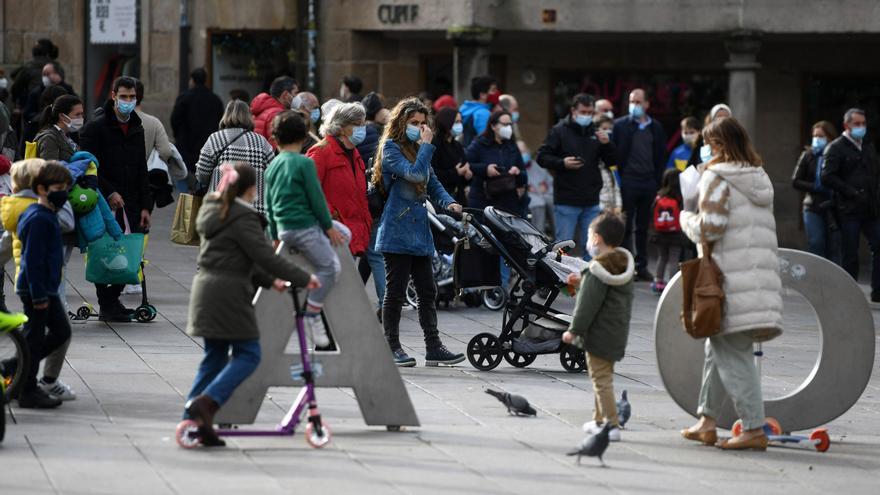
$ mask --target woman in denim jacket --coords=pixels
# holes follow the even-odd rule
[[[399,338],[399,324],[408,281],[412,276],[418,297],[418,314],[426,345],[426,366],[449,365],[464,361],[464,354],[450,352],[442,343],[439,336],[435,302],[437,291],[433,276],[431,256],[435,250],[424,201],[429,198],[449,211],[461,212],[461,208],[445,190],[431,168],[431,161],[435,148],[432,144],[433,133],[427,122],[429,111],[416,97],[400,101],[393,110],[379,142],[374,160],[373,184],[388,196],[377,232],[376,250],[383,254],[386,271],[386,288],[382,312],[384,331],[396,364],[405,367],[415,366],[415,360],[403,351]]]

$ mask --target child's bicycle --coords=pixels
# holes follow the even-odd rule
[[[330,442],[331,431],[321,418],[318,408],[315,392],[315,377],[321,374],[320,363],[313,363],[312,353],[307,344],[304,323],[305,309],[305,300],[301,306],[296,289],[291,289],[295,310],[295,319],[302,364],[290,367],[293,380],[303,380],[304,384],[292,406],[279,424],[270,430],[254,430],[220,429],[215,432],[220,436],[293,436],[296,428],[304,419],[308,422],[305,428],[305,440],[312,448],[322,448]],[[199,424],[188,418],[177,425],[176,432],[177,443],[184,448],[196,448],[201,441],[198,433]]]
[[[149,322],[155,319],[157,315],[157,311],[155,307],[149,303],[147,293],[146,278],[144,274],[141,278],[142,302],[134,311],[134,317],[138,322],[143,323]],[[84,301],[82,305],[77,310],[75,314],[75,319],[80,320],[87,320],[90,318],[98,318],[99,314],[90,303]],[[141,261],[141,272],[143,273],[145,262]]]
[[[11,399],[17,395],[23,383],[24,375],[20,370],[27,370],[30,365],[30,357],[28,348],[20,327],[27,321],[27,317],[23,314],[18,313],[14,314],[0,313],[0,442],[5,436],[5,420],[6,416],[5,405],[9,403]]]

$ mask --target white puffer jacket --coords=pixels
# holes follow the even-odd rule
[[[723,285],[725,302],[721,333],[750,332],[756,341],[770,340],[782,333],[782,313],[781,280],[778,273],[777,239],[773,205],[774,191],[769,177],[762,167],[754,167],[747,164],[717,163],[706,169],[702,174],[699,185],[699,213],[681,212],[680,221],[685,234],[699,246],[702,232],[709,242],[714,242],[712,257],[724,275]]]

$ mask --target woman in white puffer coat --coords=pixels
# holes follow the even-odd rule
[[[699,423],[681,432],[684,438],[714,445],[717,441],[715,420],[726,397],[730,397],[743,424],[743,435],[718,444],[722,449],[766,449],[767,438],[762,429],[765,420],[760,378],[754,362],[753,344],[774,338],[782,333],[782,314],[781,281],[778,274],[777,239],[773,207],[774,192],[771,181],[741,124],[732,118],[723,118],[712,123],[703,130],[704,142],[711,147],[712,159],[700,166],[702,173],[699,184],[698,213],[694,199],[687,201],[679,220],[686,235],[699,246],[703,235],[712,246],[712,257],[722,272],[725,297],[720,334],[706,339],[705,358],[698,412],[700,418]]]

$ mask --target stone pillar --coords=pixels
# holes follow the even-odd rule
[[[454,44],[454,72],[453,76],[455,81],[454,96],[459,103],[471,98],[470,91],[470,82],[473,77],[488,74],[489,66],[489,45],[493,36],[492,29],[476,26],[468,27],[452,27],[447,32],[447,39],[452,40]]]
[[[760,33],[752,32],[736,32],[724,43],[729,54],[729,60],[725,65],[729,72],[729,104],[735,117],[744,125],[752,139],[755,139],[756,105],[757,100],[756,91],[756,72],[761,66],[757,61],[757,55],[761,46]]]

